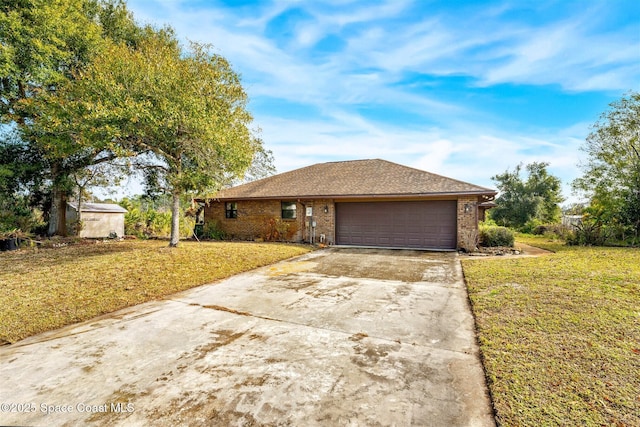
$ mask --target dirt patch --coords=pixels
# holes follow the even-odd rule
[[[347,281],[349,282],[340,283],[327,287],[319,287],[309,291],[306,294],[315,298],[329,298],[339,302],[352,299],[353,294],[358,290],[359,283],[354,281]]]
[[[250,376],[246,378],[240,383],[235,384],[233,388],[238,389],[245,387],[258,387],[262,386],[269,380],[270,376],[266,375],[260,375],[262,376],[252,377]]]
[[[360,341],[365,338],[368,337],[368,334],[361,332],[360,332],[353,335],[349,338],[352,341]]]
[[[282,263],[269,267],[267,274],[268,276],[273,277],[281,276],[290,274],[295,273],[303,272],[311,270],[316,264],[315,262],[307,261],[291,261],[286,263]]]
[[[297,292],[304,289],[311,287],[320,283],[320,280],[318,279],[309,278],[295,274],[274,280],[278,283],[278,288],[295,290]]]
[[[261,342],[265,342],[267,341],[267,337],[263,335],[255,334],[251,334],[248,338],[253,341],[254,340],[260,341]]]
[[[168,425],[181,425],[190,426],[213,425],[233,425],[254,426],[261,425],[249,414],[244,414],[236,412],[221,411],[219,407],[220,404],[214,395],[192,396],[185,394],[184,398],[175,398],[170,401],[168,405],[161,410],[155,410],[149,413],[147,418],[153,425],[160,420],[165,420]]]
[[[235,332],[231,330],[219,330],[211,332],[215,335],[215,339],[209,343],[195,348],[194,352],[195,356],[195,360],[199,360],[204,358],[207,354],[216,350],[221,347],[228,345],[235,341],[241,337],[246,333],[242,332]]]
[[[252,316],[252,314],[248,312],[240,311],[222,306],[214,305],[204,305],[203,308],[211,309],[228,312],[234,314],[245,316]]]
[[[515,247],[501,247],[481,248],[478,252],[466,253],[462,253],[459,255],[465,259],[497,259],[501,258],[506,259],[534,257],[552,254],[553,252],[522,243],[516,243]]]
[[[353,363],[361,367],[371,367],[376,366],[384,359],[386,359],[390,352],[395,352],[399,348],[400,344],[374,344],[363,342],[359,342],[354,348],[355,355],[350,359]]]
[[[516,243],[516,248],[520,248],[522,252],[523,255],[528,255],[532,256],[545,255],[553,253],[552,251],[547,250],[533,246],[523,243]]]
[[[135,403],[136,398],[144,396],[148,394],[148,392],[137,393],[137,394],[130,391],[130,386],[124,386],[124,387],[112,393],[106,400],[106,405],[98,411],[93,413],[87,421],[92,422],[98,422],[103,425],[108,425],[112,424],[117,420],[125,419],[131,413],[136,410]]]

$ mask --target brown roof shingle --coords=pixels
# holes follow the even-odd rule
[[[220,191],[214,198],[219,199],[286,199],[327,197],[331,198],[380,196],[398,197],[473,194],[495,195],[496,191],[488,188],[475,185],[380,159],[331,162],[312,165]]]

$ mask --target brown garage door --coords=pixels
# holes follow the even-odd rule
[[[456,249],[456,201],[417,201],[413,202],[380,202],[336,203],[336,242],[340,245],[437,249]]]

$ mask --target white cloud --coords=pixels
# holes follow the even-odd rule
[[[435,79],[443,75],[464,76],[488,91],[500,84],[559,86],[558,92],[627,90],[639,86],[640,39],[637,26],[601,30],[607,4],[568,7],[572,12],[545,19],[508,18],[520,4],[506,2],[498,6],[458,6],[417,17],[416,8],[423,2],[389,0],[375,4],[349,0],[317,2],[279,0],[251,8],[181,7],[189,2],[130,0],[130,6],[142,21],[152,21],[156,16],[170,21],[181,37],[212,43],[242,75],[250,98],[267,102],[272,98],[281,103],[306,104],[319,114],[286,119],[271,111],[254,111],[257,124],[263,128],[263,139],[274,154],[279,172],[322,161],[379,157],[491,187],[490,177],[522,162],[550,161],[552,171],[567,183],[577,176],[578,148],[588,132],[587,122],[568,124],[562,129],[547,130],[524,120],[500,118],[501,126],[492,111],[474,111],[463,99],[448,102],[436,86],[430,91],[406,81],[406,75],[423,74]],[[305,10],[304,25],[294,26],[291,41],[273,40],[264,35],[272,20],[293,7]],[[373,120],[357,112],[360,107],[386,107],[391,114],[399,111],[411,114],[414,120],[391,125],[389,120]],[[313,45],[328,36],[340,37],[343,43],[336,52],[317,54]]]
[[[508,59],[502,63],[499,61],[491,66],[480,67],[487,64],[476,64],[476,72],[483,85],[488,86],[499,83],[546,84],[559,84],[570,91],[595,90],[628,89],[633,82],[633,74],[637,76],[640,57],[640,45],[629,44],[630,32],[624,30],[615,34],[604,33],[594,34],[589,32],[596,23],[587,21],[585,17],[578,16],[566,21],[541,27],[531,28],[520,34],[511,42],[505,40],[505,45],[499,48],[501,55],[507,55]]]
[[[489,187],[494,187],[491,177],[521,163],[527,164],[536,161],[550,162],[550,171],[561,178],[565,186],[565,195],[570,196],[569,183],[579,175],[577,160],[585,129],[581,123],[551,135],[542,132],[538,135],[521,135],[490,128],[477,126],[475,131],[468,129],[453,129],[426,127],[422,129],[404,129],[400,126],[382,125],[345,112],[327,120],[309,119],[287,120],[275,117],[261,116],[259,120],[267,124],[264,128],[264,138],[269,149],[273,150],[279,172],[302,167],[316,162],[370,158],[381,158]]]

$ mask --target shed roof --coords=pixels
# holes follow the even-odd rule
[[[324,197],[337,198],[360,197],[408,197],[474,194],[492,196],[496,194],[495,190],[379,159],[359,160],[321,163],[283,173],[220,191],[214,198],[219,200],[246,199],[274,199],[317,198]]]
[[[127,213],[128,211],[122,207],[116,204],[106,203],[82,203],[82,212],[90,212],[113,213]],[[78,207],[76,202],[68,202],[68,205],[77,211]]]

